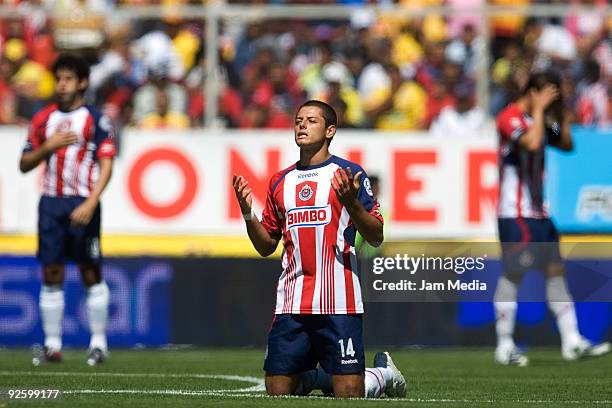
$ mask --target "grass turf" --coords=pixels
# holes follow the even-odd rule
[[[374,407],[383,406],[448,407],[481,406],[494,407],[527,406],[548,407],[571,406],[575,407],[612,405],[612,355],[573,363],[562,361],[559,349],[538,349],[530,351],[531,365],[525,368],[496,366],[492,363],[493,357],[492,350],[462,349],[393,350],[391,354],[408,381],[408,398],[402,401],[384,400],[337,400],[320,397],[303,397],[290,399],[265,397],[262,392],[244,392],[240,390],[261,384],[263,351],[254,349],[190,349],[173,351],[155,350],[114,350],[106,364],[89,368],[85,363],[85,351],[66,351],[62,364],[48,364],[35,368],[31,364],[31,353],[21,350],[0,350],[0,389],[61,389],[65,393],[59,401],[12,401],[5,397],[0,398],[0,407],[23,407],[38,406],[51,407],[165,407],[217,406],[224,407],[277,407],[290,405],[294,407],[318,406],[325,407]],[[237,378],[218,377],[223,375],[241,377]]]

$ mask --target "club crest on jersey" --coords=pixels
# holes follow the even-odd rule
[[[307,184],[305,184],[301,189],[298,195],[299,199],[302,201],[308,201],[313,195],[313,191],[311,187]]]
[[[330,224],[331,218],[331,208],[329,204],[322,207],[307,206],[309,207],[298,207],[288,210],[286,219],[287,225],[287,230],[296,227],[313,227]]]
[[[61,133],[66,133],[70,132],[72,124],[72,121],[69,119],[64,119],[63,121],[58,124],[56,128],[56,132]]]

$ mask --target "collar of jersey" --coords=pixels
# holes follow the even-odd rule
[[[334,160],[335,156],[331,154],[330,158],[321,163],[316,165],[306,166],[301,166],[300,167],[299,162],[300,161],[296,162],[296,169],[300,171],[306,171],[315,169],[327,166],[329,164]]]

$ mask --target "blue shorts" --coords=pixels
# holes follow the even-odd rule
[[[345,315],[314,315],[280,314],[275,316],[268,338],[264,369],[268,374],[279,375],[296,374],[316,368],[318,362],[328,374],[359,374],[365,371],[365,360],[362,336],[362,315],[355,314]]]
[[[502,259],[504,274],[510,277],[520,277],[525,272],[532,270],[544,271],[549,264],[562,262],[559,247],[559,235],[554,225],[550,219],[521,218],[498,218],[499,238],[502,244]]]
[[[69,259],[81,264],[99,263],[101,255],[99,242],[100,232],[100,206],[97,207],[89,224],[84,227],[75,227],[70,224],[70,215],[75,208],[85,201],[85,197],[54,197],[42,196],[39,203],[38,236],[38,259],[43,265],[62,264]]]

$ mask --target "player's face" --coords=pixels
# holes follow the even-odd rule
[[[315,106],[305,106],[300,109],[296,115],[295,122],[294,132],[296,144],[300,147],[319,147],[325,142],[326,138],[331,138],[335,132],[333,131],[333,126],[327,127],[325,125],[325,121],[323,117],[321,109]]]
[[[72,70],[64,69],[59,69],[56,75],[56,97],[59,104],[63,106],[70,106],[85,88],[86,84],[86,80],[79,80],[78,76]]]

